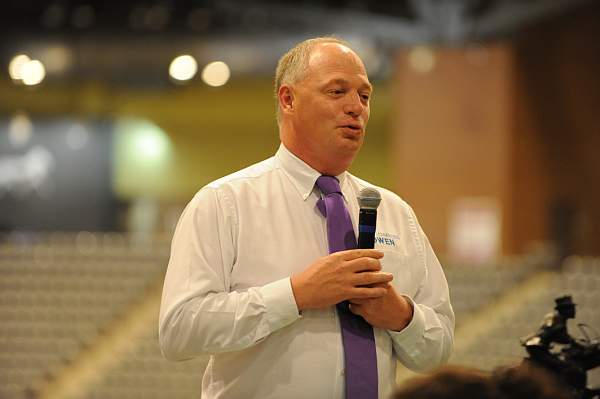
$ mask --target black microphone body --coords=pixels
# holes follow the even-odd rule
[[[377,213],[377,208],[381,200],[381,197],[378,191],[370,188],[366,188],[361,190],[357,198],[360,207],[359,216],[357,249],[373,249],[375,242],[375,236]],[[344,301],[338,305],[338,309],[342,309],[349,312],[348,306],[349,302],[348,301]],[[358,318],[357,321],[362,319]]]
[[[374,249],[375,237],[377,213],[377,209],[381,201],[381,195],[375,188],[363,188],[357,197],[360,209],[359,217],[358,230],[359,234],[357,247],[360,249]]]
[[[357,248],[362,249],[373,249],[375,242],[375,235],[376,227],[377,211],[376,209],[366,208],[361,208],[359,215],[358,232],[359,232]]]

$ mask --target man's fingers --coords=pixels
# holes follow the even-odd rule
[[[383,283],[371,284],[366,287],[376,288],[374,287],[380,287],[384,288],[389,289],[392,287],[390,283],[388,282],[384,282],[386,283]]]
[[[355,304],[351,303],[349,305],[349,309],[352,313],[357,315],[361,315],[361,309],[359,304]]]
[[[387,283],[393,280],[393,274],[384,272],[365,272],[361,273],[354,273],[352,281],[355,286],[364,286],[376,284],[380,284]]]
[[[337,253],[343,260],[349,261],[360,258],[366,258],[364,257],[370,258],[381,259],[384,255],[383,251],[374,249],[354,249],[352,250],[341,251]]]
[[[373,288],[365,287],[356,287],[351,291],[350,296],[352,300],[356,300],[374,298],[384,297],[387,293],[387,289],[380,287]]]
[[[373,298],[362,298],[364,299],[356,298],[352,298],[348,300],[349,303],[355,305],[363,305],[365,304]]]
[[[355,272],[368,271],[377,271],[381,270],[381,265],[379,259],[368,257],[362,257],[346,261],[344,266],[350,270]]]

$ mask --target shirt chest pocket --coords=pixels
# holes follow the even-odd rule
[[[393,274],[393,279],[391,283],[399,294],[406,295],[412,298],[416,294],[423,279],[425,272],[419,259],[393,250],[382,249],[384,256],[381,260],[382,270]]]

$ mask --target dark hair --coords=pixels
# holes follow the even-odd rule
[[[567,389],[563,387],[557,379],[543,369],[531,365],[524,364],[514,367],[509,367],[496,369],[492,374],[490,379],[498,394],[498,397],[502,399],[569,399],[573,397]]]
[[[563,388],[547,372],[532,366],[522,365],[515,367],[500,368],[489,374],[477,369],[457,366],[447,366],[430,375],[414,378],[408,381],[395,392],[391,399],[457,399],[461,398],[478,399],[569,399],[573,397]]]
[[[394,394],[393,399],[439,399],[462,398],[496,399],[491,388],[491,383],[488,375],[480,370],[470,368],[455,366],[447,366],[430,375],[417,377],[408,381],[399,389]]]

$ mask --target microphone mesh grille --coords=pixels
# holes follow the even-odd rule
[[[377,209],[379,205],[381,200],[381,196],[378,190],[371,188],[363,188],[359,193],[357,197],[359,204],[360,208]]]

